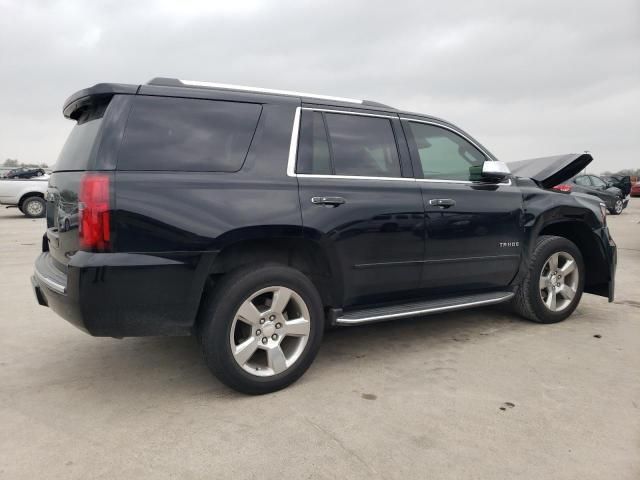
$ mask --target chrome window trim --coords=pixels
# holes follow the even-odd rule
[[[360,176],[334,175],[296,173],[295,169],[297,158],[298,145],[302,110],[311,111],[317,111],[321,112],[374,117],[392,119],[398,119],[398,116],[383,115],[321,108],[301,107],[296,107],[293,123],[287,166],[287,176],[291,177],[314,178],[341,179],[375,180],[380,181],[409,181],[413,182],[417,179],[408,177],[382,177]]]
[[[293,123],[287,166],[287,176],[294,177],[328,179],[342,179],[355,180],[378,181],[399,181],[412,182],[435,183],[470,184],[480,184],[477,182],[462,180],[434,179],[420,179],[412,177],[379,177],[338,175],[310,174],[296,173],[295,169],[297,158],[299,135],[302,110],[365,116],[404,120],[430,124],[437,126],[443,127],[463,137],[481,151],[482,154],[491,161],[494,159],[489,155],[474,142],[459,132],[440,123],[413,119],[395,116],[346,111],[330,109],[306,107],[296,107]],[[511,179],[506,182],[497,183],[496,185],[511,185]]]
[[[431,125],[446,129],[459,136],[463,138],[470,143],[479,150],[486,160],[490,161],[494,161],[494,158],[486,151],[473,140],[464,134],[457,130],[442,123],[434,121],[422,120],[413,119],[405,117],[400,117],[400,119],[405,121],[414,122]]]
[[[485,157],[485,161],[495,161],[495,159],[485,150],[472,139],[461,132],[443,123],[435,121],[414,119],[406,117],[400,117],[400,120],[404,121],[428,124],[445,129],[461,137],[477,148],[480,153]],[[467,180],[437,179],[416,178],[416,181],[428,183],[443,183],[466,184],[477,184],[483,182],[476,182]],[[511,179],[507,179],[507,181],[496,183],[496,185],[511,185],[512,183]]]
[[[300,125],[300,121],[301,107],[297,107],[295,111],[293,123],[289,154],[287,166],[287,175],[290,177],[295,177],[298,175],[295,171],[295,169],[297,158],[298,144]]]
[[[250,92],[272,94],[287,95],[308,98],[314,98],[324,100],[330,100],[350,103],[363,104],[364,100],[344,97],[340,97],[324,95],[309,93],[285,90],[246,86],[241,85],[220,83],[179,79],[180,83],[187,86],[206,87]]]
[[[302,107],[302,110],[314,111],[318,111],[328,113],[333,113],[360,116],[374,117],[392,119],[396,119],[400,118],[396,115],[394,116],[392,115],[376,114],[365,112],[358,112],[338,110],[332,109],[320,108],[306,107]]]

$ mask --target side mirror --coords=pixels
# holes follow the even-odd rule
[[[483,163],[482,168],[482,178],[487,179],[498,181],[505,179],[511,173],[509,169],[505,163],[500,161],[492,161],[488,160]]]

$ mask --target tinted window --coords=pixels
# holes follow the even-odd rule
[[[103,104],[96,108],[83,112],[78,119],[62,149],[54,166],[54,170],[58,171],[67,170],[86,170],[88,167],[93,147],[94,147],[107,105]]]
[[[259,105],[252,104],[205,100],[141,96],[136,98],[128,122],[118,161],[118,170],[172,170],[195,171],[236,171],[241,168],[249,148],[257,124],[261,109]]]
[[[400,177],[401,173],[396,143],[390,120],[383,118],[341,114],[329,114],[324,114],[330,141],[333,166],[335,175],[386,177]]]
[[[321,112],[303,111],[301,118],[301,125],[298,154],[297,173],[320,174],[331,174],[332,172],[329,148],[323,118]]]
[[[586,186],[590,187],[591,186],[591,182],[590,182],[588,177],[585,176],[575,177],[575,183],[582,186]]]
[[[424,123],[411,122],[409,123],[422,168],[424,178],[435,179],[468,180],[474,179],[479,177],[485,157],[478,149],[465,139],[447,129]]]
[[[606,183],[598,177],[592,176],[591,177],[591,181],[594,186],[599,187],[606,186]]]

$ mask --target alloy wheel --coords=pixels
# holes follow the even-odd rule
[[[309,339],[310,331],[310,316],[308,307],[300,295],[293,290],[282,286],[272,286],[257,291],[244,301],[236,313],[232,324],[229,338],[232,354],[237,364],[244,370],[253,375],[265,377],[280,374],[292,366],[301,356]]]
[[[38,216],[42,214],[44,208],[42,204],[43,203],[41,203],[37,201],[31,201],[26,204],[26,209],[29,214],[33,216]]]
[[[616,214],[620,214],[622,212],[623,208],[623,203],[621,199],[618,199],[615,204],[614,209],[616,213]]]
[[[545,263],[542,269],[539,280],[539,289],[541,298],[546,307],[553,312],[559,312],[569,307],[577,292],[579,280],[579,274],[577,262],[572,255],[566,252],[556,252],[549,257]]]

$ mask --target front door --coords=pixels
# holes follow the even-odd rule
[[[335,260],[344,281],[341,290],[343,298],[336,300],[343,306],[374,302],[381,302],[408,295],[419,288],[420,284],[424,246],[424,211],[419,187],[413,178],[409,156],[398,116],[302,108],[296,174],[299,184],[299,193],[305,234],[322,244]]]
[[[425,212],[425,254],[422,285],[426,290],[453,293],[503,288],[511,282],[518,269],[523,243],[523,226],[522,195],[518,187],[510,180],[499,183],[484,182],[481,177],[482,163],[494,160],[468,137],[450,126],[436,122],[403,119],[403,126],[407,135],[416,173],[423,197]]]

